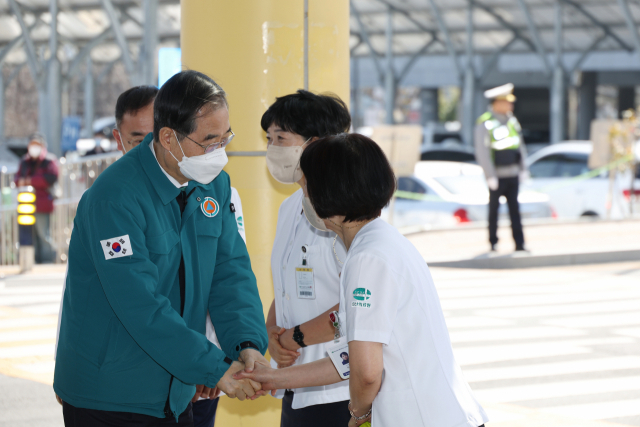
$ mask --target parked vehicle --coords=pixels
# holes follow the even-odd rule
[[[564,218],[593,217],[607,218],[607,204],[610,188],[609,172],[605,171],[598,175],[590,178],[582,179],[577,177],[592,171],[588,165],[588,160],[593,148],[591,141],[568,141],[546,147],[529,156],[527,162],[531,176],[530,181],[523,184],[524,188],[539,191],[548,195],[559,217]],[[640,170],[637,170],[633,182],[633,190],[631,189],[632,177],[631,173],[618,173],[614,182],[611,207],[610,218],[619,219],[640,211]],[[636,159],[640,162],[640,144],[636,144]]]
[[[432,144],[428,146],[422,146],[421,151],[421,160],[426,161],[444,161],[470,163],[476,163],[474,150],[472,147],[466,146],[458,142],[445,142],[437,144]]]
[[[414,175],[398,178],[398,193],[394,205],[393,224],[398,227],[421,226],[452,226],[463,223],[487,220],[489,193],[481,167],[477,165],[459,162],[421,161],[416,165]],[[532,191],[521,191],[519,198],[522,218],[549,218],[555,216],[547,195]],[[499,213],[501,219],[508,219],[508,208],[503,197]],[[383,214],[383,218],[389,219],[388,208]]]

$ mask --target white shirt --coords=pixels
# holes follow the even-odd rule
[[[234,205],[235,211],[235,215],[239,233],[245,242],[246,244],[246,238],[244,224],[244,220],[240,196],[235,188],[231,187],[231,194],[230,203]],[[55,360],[57,353],[58,340],[59,336],[63,306],[64,294],[66,287],[66,282],[68,271],[68,264],[67,267],[67,271],[65,274],[63,285],[61,302],[60,303],[58,323],[54,353],[54,360]],[[206,338],[213,343],[219,348],[221,347],[217,338],[209,313],[207,313],[206,322]],[[170,175],[161,167],[159,167],[173,185],[178,188],[184,187],[188,186],[188,182],[184,184],[181,184]],[[157,157],[153,148],[153,141],[148,145],[157,161]]]
[[[455,360],[446,324],[435,286],[426,263],[412,244],[394,228],[380,219],[375,219],[359,231],[350,247],[341,278],[340,317],[346,324],[347,340],[383,343],[383,378],[380,390],[373,402],[372,427],[419,426],[460,427],[477,427],[488,421],[486,414],[475,398]]]
[[[279,210],[276,234],[271,259],[277,325],[289,329],[315,318],[337,304],[339,300],[339,279],[341,265],[333,251],[335,232],[322,232],[312,227],[302,212],[302,203],[303,193],[301,188],[282,203]],[[294,389],[292,408],[298,409],[313,405],[344,401],[349,399],[348,380],[341,383],[325,386]],[[316,299],[306,299],[298,298],[296,275],[296,268],[301,267],[304,254],[308,263],[305,267],[312,267]],[[299,349],[301,356],[297,359],[296,364],[305,364],[321,359],[327,356],[323,343]],[[346,258],[346,251],[340,239],[336,239],[335,246],[337,256],[343,263]],[[282,397],[285,391],[278,391],[276,397]],[[276,368],[276,363],[272,358],[271,365]],[[302,251],[302,246],[306,246],[306,253]]]

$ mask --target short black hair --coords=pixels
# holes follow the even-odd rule
[[[315,94],[305,90],[298,90],[296,93],[277,98],[263,115],[261,121],[261,126],[265,132],[273,123],[286,131],[300,135],[306,139],[334,135],[348,131],[351,125],[351,118],[347,106],[337,95],[329,93]]]
[[[306,178],[308,195],[313,206],[320,218],[329,218],[333,216],[344,216],[346,222],[369,220],[378,217],[384,207],[388,205],[396,189],[396,179],[388,160],[378,144],[361,134],[340,134],[316,140],[309,144],[301,155],[300,166]]]
[[[345,355],[348,357],[348,353],[347,352],[343,352],[340,354],[340,358],[341,357]]]
[[[124,115],[128,113],[131,114],[136,112],[152,103],[155,99],[158,93],[158,87],[144,85],[142,86],[136,86],[129,89],[124,92],[118,97],[115,110],[116,126],[119,128],[122,122]]]
[[[159,131],[164,127],[168,127],[178,132],[178,140],[182,139],[196,130],[196,119],[199,110],[206,105],[211,105],[214,110],[224,107],[228,107],[225,91],[210,77],[198,71],[189,70],[178,73],[165,82],[157,95],[154,107],[154,140],[159,142]]]

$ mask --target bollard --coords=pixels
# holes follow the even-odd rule
[[[20,273],[28,272],[33,268],[35,256],[34,243],[34,232],[33,227],[36,221],[35,215],[36,207],[35,205],[36,197],[33,187],[29,186],[19,188],[17,198],[18,204],[17,209],[18,215],[17,219],[19,231],[19,253]]]

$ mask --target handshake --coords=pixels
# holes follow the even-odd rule
[[[246,399],[254,400],[268,393],[262,383],[255,380],[256,375],[253,371],[258,371],[262,372],[263,368],[270,368],[268,362],[261,353],[253,349],[245,349],[240,354],[240,360],[232,363],[229,368],[213,389],[202,385],[197,385],[195,394],[191,402],[195,402],[201,398],[206,399],[216,399],[222,391],[228,396],[232,398],[237,398],[242,401]]]

